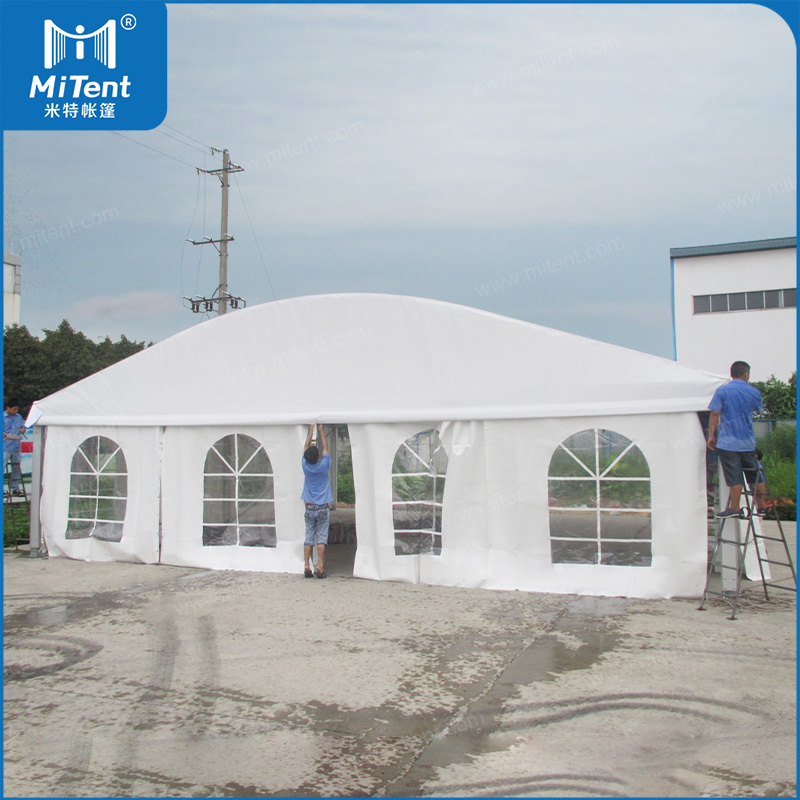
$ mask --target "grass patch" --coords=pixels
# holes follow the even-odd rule
[[[27,542],[29,539],[29,532],[30,516],[29,507],[24,503],[16,503],[14,504],[4,504],[3,510],[4,530],[4,547],[14,546],[22,541]]]
[[[777,428],[757,441],[757,447],[764,453],[761,462],[763,466],[769,491],[775,499],[781,519],[796,520],[796,429],[792,425]]]

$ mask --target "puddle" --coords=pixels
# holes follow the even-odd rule
[[[553,619],[548,633],[538,637],[526,647],[511,661],[486,693],[467,707],[467,711],[448,725],[444,732],[434,738],[406,776],[387,789],[387,796],[419,796],[422,786],[435,778],[436,768],[448,766],[488,752],[505,750],[513,744],[517,735],[516,731],[503,732],[501,720],[507,702],[518,695],[518,687],[555,680],[564,673],[591,668],[606,652],[615,649],[620,639],[607,618],[625,614],[630,602],[622,598],[580,597],[570,602],[564,611]]]

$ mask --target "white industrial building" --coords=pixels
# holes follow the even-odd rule
[[[21,261],[19,256],[4,253],[4,325],[6,326],[20,323],[21,279]]]
[[[783,238],[670,249],[673,293],[674,354],[677,361],[694,368],[726,374],[732,361],[743,360],[752,365],[751,380],[767,380],[772,374],[785,382],[796,368],[796,237]]]

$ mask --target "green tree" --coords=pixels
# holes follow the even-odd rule
[[[73,329],[66,319],[54,330],[45,330],[41,341],[30,333],[26,327],[15,325],[6,327],[4,331],[4,388],[6,393],[18,397],[25,409],[34,401],[42,398],[144,349],[147,344],[130,340],[123,335],[114,343],[109,337],[97,344],[82,333]]]
[[[752,382],[752,385],[762,393],[765,413],[766,417],[785,419],[796,419],[796,372],[792,372],[788,383],[781,381],[773,375],[766,381]]]
[[[31,334],[25,326],[13,325],[5,328],[3,344],[4,354],[4,389],[7,398],[12,395],[20,399],[22,405],[25,409],[35,399],[40,396],[40,377],[46,373],[45,363],[39,339]]]

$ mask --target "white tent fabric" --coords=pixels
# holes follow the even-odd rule
[[[43,469],[42,524],[50,554],[90,560],[128,560],[210,568],[299,573],[302,564],[303,520],[301,455],[307,422],[349,425],[356,497],[357,547],[353,574],[358,577],[486,588],[641,597],[698,596],[703,588],[707,554],[704,439],[697,417],[723,379],[667,360],[448,303],[384,295],[332,295],[293,299],[254,307],[203,323],[39,402],[32,411],[47,428]],[[635,444],[647,465],[647,510],[627,509],[645,519],[647,560],[636,566],[619,563],[559,563],[554,556],[551,459],[561,443],[574,435],[602,429]],[[441,507],[441,547],[435,552],[400,552],[393,517],[393,461],[403,442],[429,429],[436,430],[448,459]],[[233,435],[263,448],[270,463],[269,498],[254,505],[238,498],[249,476],[231,478],[235,499],[210,501],[207,459],[214,444]],[[234,541],[206,539],[214,501],[245,514],[271,512],[258,531],[273,530],[274,541],[246,541],[252,530],[236,521]],[[77,452],[93,436],[119,446],[127,476],[81,474]],[[93,507],[88,487],[96,487],[96,515],[125,515],[120,542],[79,533]],[[600,509],[603,480],[597,478],[597,503],[575,515],[597,520],[597,560],[603,548],[600,515],[626,513]]]
[[[438,301],[380,294],[340,294],[298,298],[250,307],[201,323],[38,402],[32,408],[44,425],[217,425],[222,420],[235,424],[357,423],[435,420],[481,420],[695,411],[705,408],[721,378],[661,358],[483,311]]]

